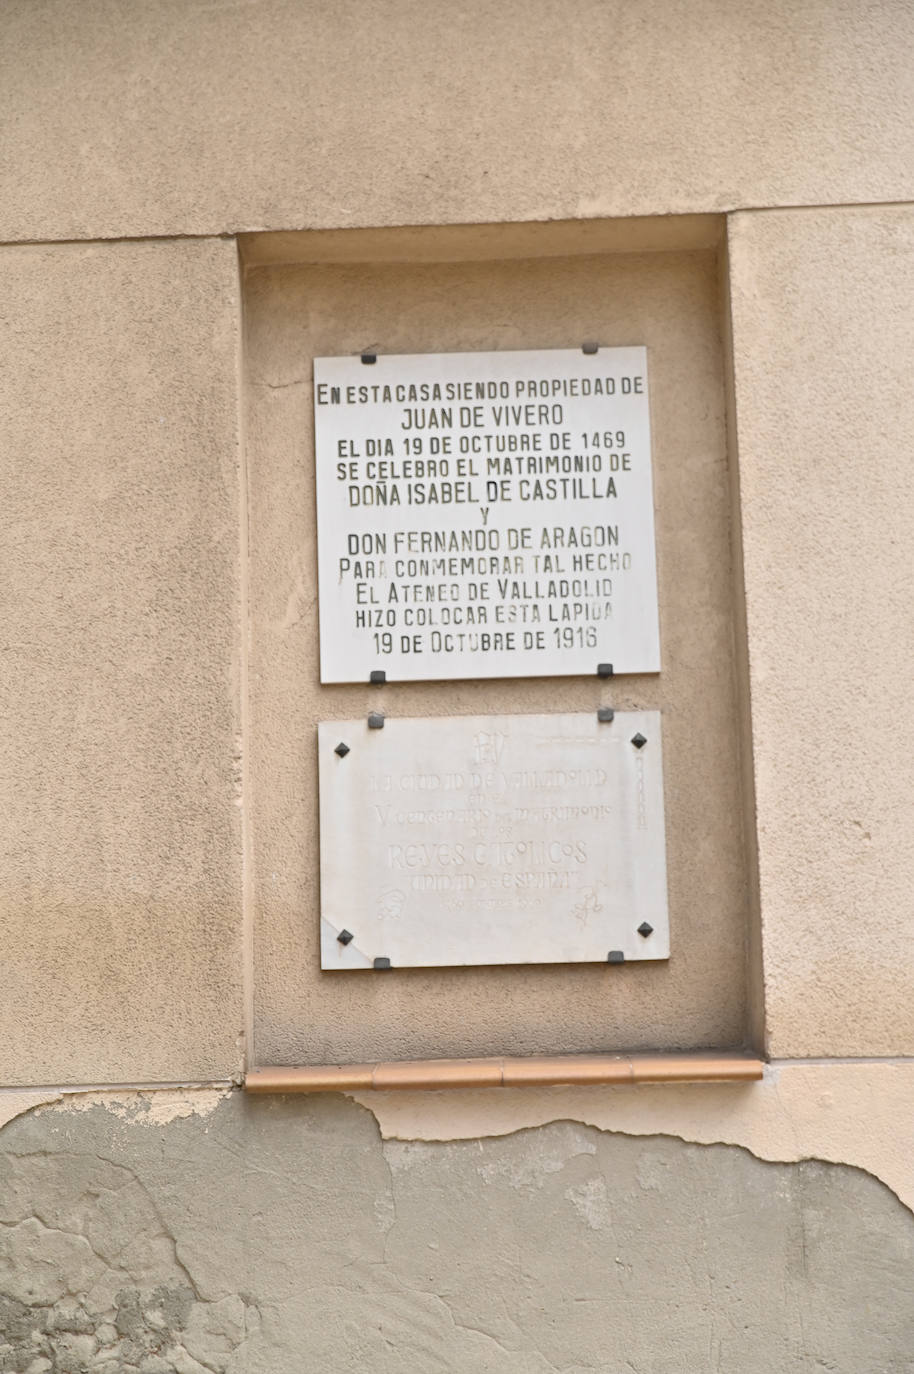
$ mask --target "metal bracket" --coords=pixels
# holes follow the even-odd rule
[[[597,666],[597,676],[602,679],[608,679],[614,676],[613,663],[599,663]]]
[[[369,678],[369,683],[377,685],[386,683],[386,671],[384,670],[375,669],[370,671]]]
[[[623,951],[617,950],[610,950],[607,956],[607,962],[610,964],[620,964],[625,962],[625,956]]]
[[[389,969],[392,967],[390,959],[387,957],[375,957],[373,960],[373,968],[377,970],[384,970]]]
[[[385,717],[382,713],[373,712],[368,715],[367,720],[368,728],[375,730],[384,728],[385,722]]]
[[[612,723],[615,713],[613,707],[604,706],[597,709],[597,717],[599,723]]]
[[[360,358],[363,365],[371,365],[375,364],[377,360],[377,355],[373,352],[368,351],[361,353]]]
[[[597,342],[589,341],[581,344],[582,353],[586,355],[594,355],[598,353],[599,345]]]

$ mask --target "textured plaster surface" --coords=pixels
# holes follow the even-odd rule
[[[777,1057],[914,1054],[914,772],[914,698],[911,693],[914,512],[914,391],[910,385],[914,350],[914,207],[744,214],[731,221],[730,249],[735,381],[747,611],[766,1011],[770,1053]]]
[[[52,1090],[25,1090],[21,1091],[11,1090],[0,1092],[0,1128],[16,1117],[35,1108],[57,1100],[60,1096],[60,1091]]]
[[[0,1082],[19,1084],[225,1078],[239,1068],[240,941],[237,779],[237,275],[234,244],[212,239],[192,243],[0,248],[0,448],[3,454],[3,501],[0,507],[0,716],[3,726],[0,799],[3,822],[0,911],[3,987],[0,1009]]]
[[[0,237],[11,239],[109,237],[372,224],[444,223],[680,213],[766,205],[902,200],[912,195],[914,9],[904,0],[771,0],[764,5],[747,0],[473,0],[445,7],[416,0],[327,3],[313,0],[165,0],[139,5],[121,0],[6,0],[0,11],[0,120],[7,130],[0,159]]]
[[[372,1115],[343,1098],[246,1100],[235,1094],[214,1108],[151,1127],[143,1098],[75,1112],[51,1106],[20,1118],[4,1129],[0,1171],[0,1368],[12,1374],[282,1374],[305,1366],[343,1373],[457,1370],[473,1373],[672,1374],[687,1368],[777,1374],[832,1368],[863,1374],[900,1374],[909,1369],[914,1307],[909,1278],[914,1248],[913,1219],[887,1188],[858,1170],[813,1161],[769,1165],[732,1146],[699,1146],[656,1134],[640,1140],[564,1120],[504,1137],[446,1143],[382,1141]]]
[[[262,268],[248,274],[246,297],[248,460],[250,473],[252,817],[254,852],[256,1011],[254,1062],[264,1064],[588,1050],[717,1047],[742,1043],[745,1030],[746,897],[741,845],[729,551],[729,496],[714,256],[709,252],[453,264]],[[646,343],[650,368],[663,673],[613,681],[532,679],[325,687],[319,686],[311,360],[314,355],[351,353],[371,343],[381,352],[572,346],[590,337],[607,344]],[[320,973],[318,950],[319,873],[315,722],[382,710],[389,715],[418,716],[595,709],[603,703],[662,709],[672,956],[669,964],[400,970],[381,976]],[[342,861],[359,863],[355,848]]]
[[[373,1111],[384,1138],[442,1140],[498,1135],[560,1119],[574,1119],[602,1129],[640,1135],[671,1134],[696,1143],[740,1145],[764,1160],[795,1161],[811,1158],[854,1165],[881,1179],[914,1212],[914,1062],[877,1063],[829,1061],[817,1064],[787,1063],[769,1066],[761,1084],[663,1084],[601,1088],[559,1087],[535,1091],[514,1089],[427,1093],[399,1092],[352,1094],[354,1099]]]

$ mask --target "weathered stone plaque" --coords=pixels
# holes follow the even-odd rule
[[[427,966],[664,959],[669,955],[660,723],[658,711],[617,712],[612,722],[600,722],[595,714],[386,720],[382,728],[371,728],[365,718],[319,725],[322,969],[343,970]]]
[[[368,680],[371,672],[384,671],[388,680],[594,674],[599,663],[612,664],[615,673],[654,672],[660,667],[646,349],[622,348],[384,356],[319,358],[313,361],[318,520],[321,679],[326,683]]]

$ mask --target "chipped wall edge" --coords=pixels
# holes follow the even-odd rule
[[[0,1130],[15,1118],[27,1112],[47,1108],[54,1108],[66,1111],[84,1111],[99,1105],[129,1121],[142,1125],[161,1126],[192,1115],[209,1116],[234,1087],[229,1081],[184,1087],[145,1085],[141,1088],[107,1088],[57,1087],[53,1088],[0,1090]]]
[[[496,1136],[558,1120],[573,1120],[607,1131],[639,1136],[671,1135],[696,1144],[740,1145],[761,1160],[784,1163],[812,1159],[858,1167],[883,1181],[909,1210],[914,1212],[914,1060],[856,1062],[777,1063],[767,1066],[761,1084],[661,1084],[622,1086],[432,1092],[347,1093],[374,1114],[384,1139],[439,1141]]]
[[[560,1120],[574,1120],[604,1131],[637,1136],[672,1135],[692,1144],[736,1144],[764,1161],[788,1163],[810,1158],[860,1168],[882,1181],[914,1213],[914,1060],[783,1062],[767,1066],[761,1084],[660,1084],[615,1086],[346,1093],[373,1114],[383,1140],[440,1142],[501,1136]],[[186,1115],[209,1115],[232,1089],[228,1083],[210,1086],[107,1090],[58,1088],[0,1092],[0,1126],[28,1110],[80,1111],[99,1104],[131,1121],[162,1127]]]

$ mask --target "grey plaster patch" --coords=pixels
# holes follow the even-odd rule
[[[914,1220],[885,1186],[854,1168],[817,1163],[768,1164],[735,1147],[691,1145],[662,1135],[635,1139],[564,1121],[498,1138],[445,1143],[381,1141],[371,1113],[340,1097],[248,1099],[235,1094],[210,1113],[164,1120],[158,1128],[102,1106],[78,1112],[52,1107],[12,1121],[0,1138],[0,1371],[7,1374],[290,1374],[294,1371],[495,1374],[680,1374],[684,1369],[769,1374],[832,1369],[864,1374],[911,1374],[914,1345]]]

